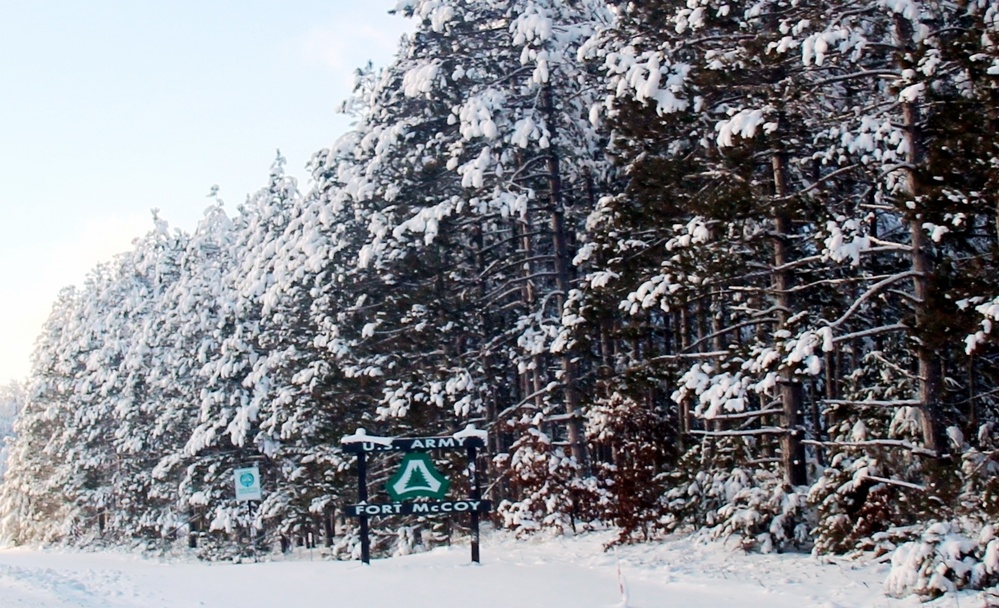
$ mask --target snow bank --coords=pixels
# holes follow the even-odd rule
[[[481,566],[471,566],[467,547],[458,546],[402,557],[374,561],[369,567],[355,562],[323,561],[318,552],[300,551],[289,556],[268,556],[266,562],[243,564],[205,564],[185,556],[156,560],[119,553],[81,553],[26,550],[0,550],[0,598],[3,606],[42,608],[143,608],[156,606],[228,608],[283,606],[293,599],[295,607],[355,606],[377,608],[384,606],[508,608],[598,608],[622,605],[618,569],[627,582],[628,606],[635,608],[738,606],[742,608],[860,607],[877,606],[886,608],[951,606],[955,597],[922,605],[914,598],[899,600],[884,597],[881,588],[885,565],[844,560],[822,561],[800,554],[747,555],[731,544],[705,541],[699,538],[675,538],[666,542],[620,547],[616,553],[603,550],[615,534],[608,532],[569,538],[562,537],[520,542],[505,534],[491,533],[483,537]],[[980,598],[963,593],[960,606],[982,606]]]

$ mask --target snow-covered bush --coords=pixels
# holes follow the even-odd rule
[[[804,495],[787,488],[781,471],[774,467],[749,466],[747,454],[753,442],[743,438],[726,438],[717,441],[709,450],[702,444],[691,449],[677,468],[677,472],[666,476],[670,487],[663,498],[665,514],[661,524],[668,530],[680,530],[688,527],[708,529],[715,538],[738,536],[744,549],[766,552],[806,548],[809,543],[810,513]],[[717,460],[711,469],[699,470],[681,463],[708,457],[707,451]],[[689,477],[684,471],[697,471]]]
[[[602,493],[597,505],[600,518],[617,526],[619,530],[618,543],[640,540],[649,541],[661,528],[660,522],[663,512],[662,495],[665,490],[659,473],[671,456],[670,441],[672,432],[666,412],[650,408],[630,397],[614,392],[610,397],[587,408],[587,440],[596,447],[593,468],[593,475],[599,482]]]
[[[829,465],[810,489],[808,500],[818,511],[818,523],[813,531],[814,541],[814,552],[818,554],[841,554],[860,548],[872,548],[872,536],[886,530],[893,524],[904,525],[908,521],[900,521],[897,509],[908,504],[905,496],[882,483],[873,482],[868,475],[880,473],[878,460],[865,455],[854,457],[842,452],[834,455]]]
[[[812,532],[815,554],[842,554],[854,551],[873,551],[880,553],[892,550],[895,542],[907,535],[903,531],[936,514],[953,513],[953,487],[946,483],[921,485],[911,482],[923,475],[934,480],[945,476],[944,465],[928,462],[904,465],[900,461],[899,450],[869,449],[862,453],[841,451],[835,454],[819,479],[812,485],[807,498],[817,511],[818,522]],[[903,473],[907,468],[913,475],[908,481]]]
[[[754,474],[749,485],[735,491],[730,500],[718,510],[719,524],[711,531],[715,537],[740,536],[744,548],[757,550],[764,553],[808,547],[809,541],[809,511],[805,495],[786,489],[781,472],[758,470]]]
[[[885,589],[888,594],[897,597],[913,594],[928,598],[963,589],[982,589],[999,583],[999,540],[992,525],[987,525],[976,534],[960,522],[934,522],[930,521],[918,539],[900,545],[894,552],[891,559],[891,570],[885,582]]]
[[[829,440],[841,446],[826,453],[828,460],[819,478],[813,483],[807,501],[817,509],[818,523],[813,531],[815,554],[841,554],[859,550],[889,551],[894,546],[881,546],[899,530],[933,517],[947,516],[954,506],[959,478],[946,462],[933,458],[931,453],[922,448],[922,411],[911,406],[856,408],[836,405],[828,409],[826,415],[831,422],[827,431]],[[909,380],[897,373],[882,352],[874,351],[865,356],[866,371],[854,373],[844,380],[844,396],[859,401],[889,402],[906,394]]]
[[[397,533],[397,541],[393,553],[394,556],[401,556],[413,554],[419,552],[422,546],[421,536],[418,529],[413,526],[403,525],[398,528]]]
[[[891,570],[885,584],[886,593],[898,597],[913,594],[928,598],[964,589],[984,589],[999,584],[999,542],[993,522],[999,511],[999,466],[994,459],[995,451],[992,423],[979,427],[975,447],[969,446],[956,426],[947,430],[953,447],[962,452],[957,464],[961,466],[949,476],[960,482],[960,491],[948,503],[953,505],[954,517],[940,520],[927,518],[928,509],[922,510],[920,523],[910,526],[908,536],[902,543],[894,539],[897,548],[879,538],[880,545],[892,549]],[[948,510],[936,508],[937,514]],[[943,488],[935,487],[935,494]]]
[[[581,466],[560,446],[554,444],[550,436],[532,426],[527,426],[507,454],[499,454],[495,459],[496,466],[509,477],[512,499],[500,501],[497,510],[503,526],[515,531],[519,535],[527,535],[545,530],[561,533],[589,528],[596,518],[596,506],[600,492],[594,478],[582,476]]]
[[[967,447],[961,457],[961,475],[963,483],[959,499],[962,512],[969,514],[979,514],[985,518],[993,520],[999,515],[999,463],[996,459],[997,452],[993,435],[994,423],[988,423],[979,427],[977,447]]]

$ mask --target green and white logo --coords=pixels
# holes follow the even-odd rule
[[[427,453],[411,452],[405,456],[399,468],[387,484],[387,490],[393,501],[408,500],[419,497],[443,499],[449,489],[450,483],[436,468]]]

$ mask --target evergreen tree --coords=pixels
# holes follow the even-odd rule
[[[25,397],[23,384],[16,382],[11,382],[6,385],[0,387],[0,483],[2,483],[4,474],[7,468],[8,452],[8,445],[14,438],[14,425],[19,413],[23,409]]]

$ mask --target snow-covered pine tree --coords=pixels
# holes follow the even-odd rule
[[[981,273],[993,260],[990,237],[994,205],[984,187],[992,179],[988,148],[994,145],[994,128],[980,122],[996,110],[988,92],[993,86],[980,48],[988,30],[985,5],[926,2],[882,2],[873,7],[863,3],[826,8],[798,32],[789,32],[784,52],[800,53],[834,117],[818,132],[816,160],[834,170],[820,188],[838,198],[837,216],[825,226],[823,256],[843,264],[841,284],[851,286],[853,305],[827,319],[827,404],[832,465],[812,493],[820,506],[819,547],[824,550],[841,550],[890,525],[901,525],[954,509],[958,476],[952,474],[958,459],[947,455],[963,448],[963,437],[978,437],[979,417],[991,403],[974,389],[983,362],[965,358],[958,347],[969,319],[961,309],[978,300],[994,278]]]
[[[56,307],[36,351],[25,413],[24,443],[33,452],[23,452],[15,445],[12,477],[39,474],[32,461],[52,458],[36,484],[64,503],[59,511],[45,513],[49,521],[34,531],[24,527],[20,533],[11,533],[17,540],[42,539],[86,542],[89,538],[119,542],[144,536],[161,537],[165,529],[163,504],[150,497],[150,474],[159,450],[173,451],[177,445],[161,445],[148,432],[155,405],[148,399],[147,371],[153,363],[148,334],[142,332],[166,287],[176,279],[179,235],[170,235],[164,224],[157,219],[155,229],[136,242],[136,249],[92,271],[81,291],[67,292]],[[27,504],[44,505],[49,500],[30,500]]]
[[[592,264],[580,308],[585,319],[622,302],[632,325],[646,309],[669,305],[662,331],[672,331],[680,355],[705,357],[679,383],[695,414],[743,407],[778,381],[783,406],[800,400],[786,389],[798,382],[814,408],[782,407],[785,438],[790,414],[810,414],[814,445],[833,450],[834,470],[852,470],[835,485],[863,504],[869,488],[919,495],[906,483],[936,479],[914,455],[943,453],[946,411],[981,414],[986,403],[971,386],[982,383],[981,364],[956,358],[955,338],[969,322],[959,309],[976,303],[989,279],[980,272],[990,258],[989,146],[994,128],[976,123],[992,114],[989,43],[995,15],[986,5],[904,2],[862,3],[710,2],[619,5],[617,25],[587,48],[604,63],[610,81],[606,111],[617,134],[615,152],[628,168],[631,184],[626,195],[605,201],[593,218],[594,240],[580,260]],[[679,356],[667,350],[618,366],[626,370],[663,369]],[[919,512],[891,499],[870,502],[906,510],[870,514],[878,526]],[[642,204],[659,206],[664,223],[642,223]],[[617,329],[612,322],[597,326],[603,342]],[[685,402],[680,400],[677,427],[688,428]],[[862,461],[842,458],[850,449],[868,452]],[[823,418],[831,424],[832,442],[823,442]],[[761,268],[776,276],[769,286],[759,279]],[[699,432],[717,434],[721,417]],[[768,299],[774,319],[766,321]]]
[[[221,279],[209,292],[212,314],[208,348],[199,352],[200,413],[184,450],[191,460],[182,483],[191,508],[204,515],[199,527],[210,535],[203,552],[227,554],[233,549],[233,533],[255,535],[260,526],[260,514],[251,514],[245,504],[238,503],[232,491],[232,470],[255,463],[260,468],[263,486],[270,499],[279,503],[282,495],[273,491],[276,474],[273,460],[274,438],[259,430],[263,408],[280,409],[287,401],[282,381],[291,382],[282,363],[295,354],[294,339],[283,334],[280,326],[268,325],[263,313],[264,294],[274,281],[273,264],[278,243],[289,222],[292,209],[300,196],[296,181],[284,174],[284,160],[279,153],[270,171],[268,185],[248,199],[232,222],[220,260],[223,266],[209,269],[211,274]]]
[[[80,512],[76,502],[77,488],[68,458],[74,423],[72,397],[75,391],[73,379],[86,368],[72,348],[82,330],[80,321],[81,297],[78,289],[68,288],[62,291],[42,329],[32,356],[32,371],[26,386],[26,401],[15,426],[16,438],[10,446],[8,469],[4,483],[0,488],[0,534],[6,541],[19,544],[60,540],[70,531],[67,524]]]
[[[149,383],[154,387],[158,408],[152,431],[170,437],[175,450],[163,454],[152,470],[153,493],[170,501],[174,509],[182,515],[186,530],[195,542],[199,533],[207,532],[213,507],[212,500],[219,494],[228,498],[227,488],[214,488],[203,483],[202,474],[213,466],[211,450],[201,451],[201,446],[211,440],[194,432],[205,430],[206,421],[202,416],[202,390],[206,386],[205,367],[220,349],[224,337],[219,331],[223,307],[225,279],[231,270],[231,251],[235,237],[233,223],[223,210],[221,200],[216,200],[205,212],[204,216],[188,239],[180,258],[181,274],[162,300],[156,319],[160,326],[159,333],[162,349],[150,371]]]
[[[181,273],[181,259],[187,237],[182,231],[173,230],[154,213],[154,229],[133,242],[133,250],[116,258],[119,285],[106,290],[105,297],[119,298],[118,305],[108,311],[109,320],[117,322],[118,328],[109,323],[109,334],[104,346],[113,346],[113,351],[99,356],[111,374],[99,387],[100,400],[113,407],[111,419],[114,425],[111,437],[94,436],[95,441],[108,441],[116,453],[112,483],[112,503],[105,514],[98,514],[98,528],[104,537],[124,542],[144,540],[157,541],[172,537],[180,523],[174,495],[158,495],[153,489],[153,469],[161,458],[179,452],[184,442],[168,427],[156,424],[164,406],[161,396],[163,386],[155,384],[156,374],[151,373],[172,350],[172,336],[163,334],[161,312],[165,307],[164,300]]]
[[[9,444],[14,438],[14,424],[20,412],[24,407],[25,391],[23,384],[17,381],[13,381],[0,387],[0,484],[2,484],[4,474],[7,468]]]
[[[316,153],[311,162],[313,186],[307,195],[298,197],[290,209],[288,226],[274,243],[274,253],[269,261],[272,276],[262,296],[263,336],[267,339],[268,363],[273,401],[264,404],[261,413],[261,430],[268,435],[277,481],[273,497],[262,505],[263,517],[275,520],[277,531],[286,537],[325,534],[327,544],[333,543],[333,516],[336,506],[343,503],[352,481],[347,478],[349,459],[339,448],[340,437],[354,432],[376,399],[370,391],[370,376],[359,368],[350,336],[354,334],[352,310],[368,287],[358,273],[357,259],[368,226],[361,223],[347,193],[355,182],[357,133],[353,131],[339,139],[333,147]],[[356,94],[347,104],[356,116],[366,111],[365,92],[369,90],[374,74],[360,70]]]
[[[575,226],[581,220],[603,169],[595,169],[596,137],[585,120],[588,79],[575,66],[574,49],[601,15],[598,5],[574,6],[543,2],[493,3],[406,2],[402,10],[422,22],[372,93],[370,109],[359,129],[359,167],[348,181],[351,204],[368,223],[369,239],[360,256],[370,288],[355,308],[367,321],[352,328],[358,371],[378,370],[383,393],[378,414],[398,431],[454,429],[468,419],[502,420],[493,426],[492,443],[504,452],[516,436],[545,438],[540,445],[555,444],[543,467],[581,467],[586,461],[578,409],[578,373],[569,353],[551,350],[570,281],[568,259]],[[569,494],[558,502],[557,511],[571,511],[573,500]],[[568,513],[555,514],[551,521],[567,522]],[[516,448],[534,449],[521,441]]]
[[[702,437],[694,449],[719,464],[714,473],[723,477],[734,461],[760,473],[759,484],[806,483],[802,434],[805,427],[804,396],[822,370],[815,323],[822,315],[816,304],[829,300],[832,289],[822,284],[827,268],[815,257],[814,230],[830,212],[821,198],[809,193],[813,176],[810,122],[821,113],[803,101],[810,81],[798,61],[767,50],[779,44],[788,23],[806,20],[811,7],[778,3],[680,2],[651,5],[620,4],[617,23],[590,43],[583,52],[598,61],[609,78],[604,108],[595,108],[595,120],[603,113],[615,133],[615,154],[631,179],[625,194],[604,200],[591,219],[592,243],[578,259],[591,269],[581,306],[618,306],[625,313],[622,326],[604,325],[599,330],[609,344],[630,334],[662,336],[642,344],[602,348],[620,353],[616,366],[657,380],[660,392],[671,393],[677,409],[671,414],[660,396],[662,414],[675,420],[677,443]],[[744,517],[748,538],[772,536],[769,521],[784,520],[781,540],[791,540],[789,507],[781,505],[767,517]]]

